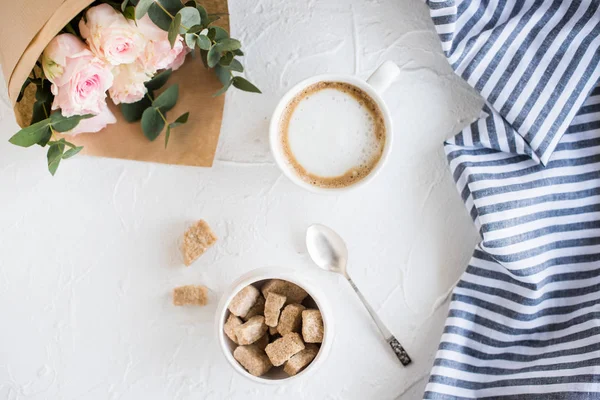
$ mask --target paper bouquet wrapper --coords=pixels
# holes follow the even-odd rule
[[[219,136],[224,104],[224,95],[212,97],[222,86],[213,71],[204,67],[199,56],[193,59],[189,54],[184,65],[172,75],[165,87],[178,83],[180,88],[178,104],[167,114],[169,123],[186,111],[190,112],[188,123],[174,129],[166,149],[164,143],[164,132],[152,143],[143,135],[140,123],[129,123],[125,121],[119,109],[109,102],[109,106],[117,118],[117,123],[108,126],[100,132],[68,136],[67,140],[77,145],[84,146],[83,154],[106,157],[194,166],[212,166]],[[35,88],[30,85],[21,102],[15,103],[21,88],[46,46],[72,18],[92,3],[92,0],[21,0],[17,1],[5,1],[0,16],[0,62],[17,121],[21,127],[29,125],[34,100]],[[229,29],[227,0],[205,0],[201,2],[210,14],[222,14],[216,25]]]

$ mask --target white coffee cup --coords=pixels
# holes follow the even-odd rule
[[[373,180],[385,163],[391,150],[393,133],[390,113],[381,95],[398,76],[401,69],[393,62],[387,61],[380,66],[366,81],[351,75],[344,75],[328,74],[311,77],[295,85],[284,95],[276,107],[270,122],[270,146],[274,159],[282,171],[291,181],[308,190],[319,193],[337,193],[354,189],[362,186]],[[380,110],[385,123],[385,142],[381,157],[373,169],[362,179],[348,186],[332,188],[326,188],[311,184],[298,175],[291,166],[283,150],[280,125],[287,106],[298,94],[308,87],[319,82],[339,82],[346,83],[356,86],[372,98]]]

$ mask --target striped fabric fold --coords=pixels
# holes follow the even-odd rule
[[[480,118],[445,143],[447,159],[459,193],[481,236],[481,241],[452,295],[448,316],[424,398],[431,399],[600,399],[600,87],[596,87],[600,76],[600,1],[501,0],[429,0],[428,5],[445,54],[456,73],[482,94],[486,101]]]

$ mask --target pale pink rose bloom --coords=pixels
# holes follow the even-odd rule
[[[140,63],[136,62],[131,64],[123,64],[114,68],[113,69],[114,82],[109,91],[111,98],[115,104],[126,103],[133,103],[142,99],[147,92],[147,89],[144,83],[151,79],[151,75],[147,73]]]
[[[82,133],[90,133],[97,132],[105,128],[109,124],[113,124],[117,121],[114,115],[104,103],[104,108],[95,116],[91,118],[81,120],[76,127],[72,130],[64,133],[70,135],[76,135]]]
[[[135,25],[133,21],[128,20],[120,13],[107,4],[101,4],[91,8],[86,13],[86,18],[81,19],[79,25],[81,34],[88,44],[92,52],[100,58],[113,65],[127,64],[132,63],[137,59],[144,50],[145,42],[143,37]]]
[[[69,80],[69,76],[64,75],[65,70],[67,63],[72,58],[76,58],[91,54],[84,42],[74,35],[66,33],[57,36],[52,39],[45,49],[42,55],[42,67],[46,78],[52,83],[60,86]]]
[[[140,56],[140,61],[148,73],[153,74],[162,69],[171,69],[176,70],[182,65],[186,55],[190,49],[185,45],[181,36],[178,36],[172,49],[168,37],[168,33],[162,30],[152,22],[152,20],[146,15],[137,22],[139,30],[147,41],[144,52]]]
[[[67,57],[67,62],[61,80],[66,80],[62,85],[52,84],[52,91],[55,96],[52,109],[61,109],[64,116],[92,114],[99,114],[106,106],[106,91],[113,85],[113,76],[106,64],[97,58],[88,50],[78,53],[78,57]]]

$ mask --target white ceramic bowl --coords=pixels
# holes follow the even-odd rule
[[[233,368],[239,373],[254,382],[266,384],[276,384],[285,383],[305,377],[313,372],[323,364],[329,352],[333,338],[333,322],[326,299],[315,283],[298,271],[292,269],[277,267],[267,267],[253,270],[236,280],[224,293],[217,307],[215,325],[217,337],[224,355]],[[236,345],[225,335],[223,327],[229,315],[228,306],[234,296],[243,288],[251,284],[261,284],[270,279],[282,279],[293,283],[303,288],[307,292],[314,302],[314,306],[321,311],[324,325],[324,336],[320,350],[314,360],[302,371],[294,376],[289,376],[281,370],[273,369],[261,377],[256,377],[248,373],[235,359],[233,355]]]

